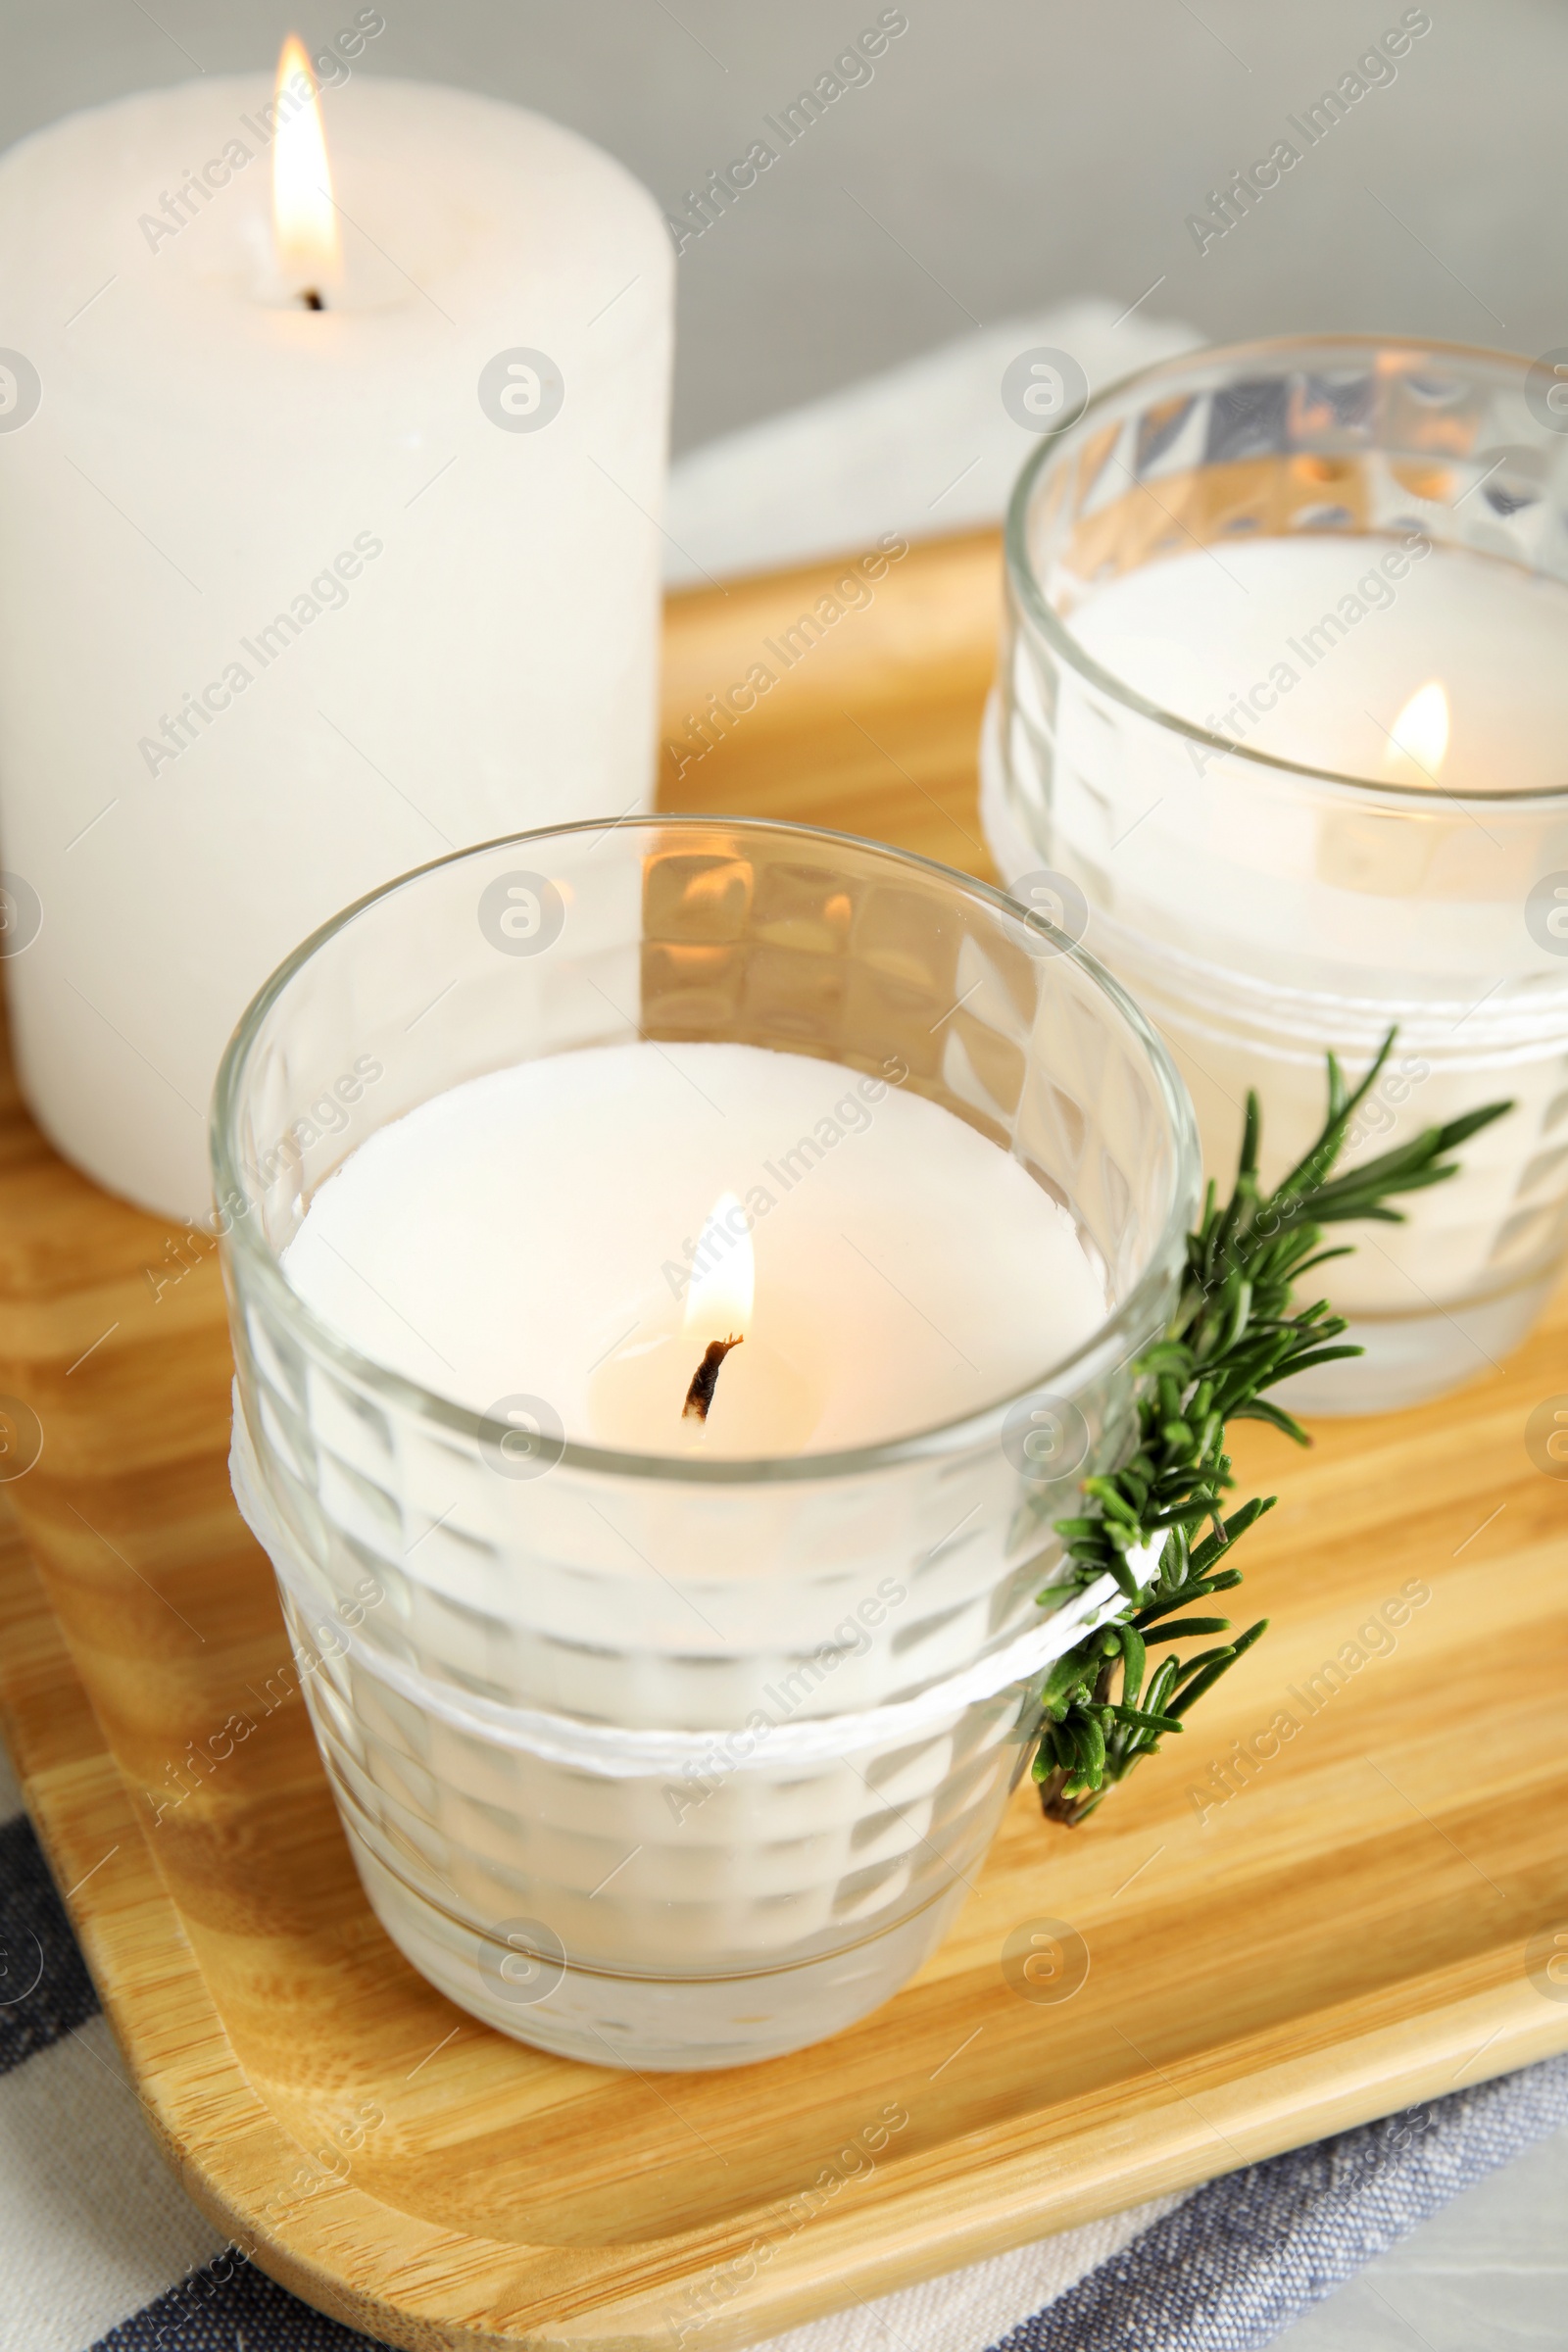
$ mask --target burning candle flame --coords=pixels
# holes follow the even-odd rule
[[[340,282],[341,250],[320,110],[308,55],[297,36],[290,34],[284,41],[278,65],[275,100],[278,122],[273,150],[273,223],[279,270],[306,297]]]
[[[1449,709],[1444,687],[1436,680],[1424,684],[1409,700],[1390,729],[1388,756],[1391,761],[1402,758],[1430,778],[1436,778],[1446,756],[1449,737]]]
[[[743,1338],[747,1332],[753,1311],[755,1288],[755,1256],[743,1207],[734,1193],[725,1193],[716,1200],[706,1221],[696,1256],[684,1315],[684,1331],[698,1339]]]

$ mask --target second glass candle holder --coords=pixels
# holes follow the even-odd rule
[[[1531,1326],[1561,1268],[1568,1218],[1568,429],[1526,361],[1493,353],[1355,337],[1306,337],[1183,356],[1113,386],[1042,446],[1019,479],[1006,525],[1006,638],[982,752],[986,834],[1005,879],[1087,940],[1155,1020],[1194,1094],[1208,1172],[1224,1190],[1233,1178],[1248,1087],[1262,1098],[1265,1179],[1285,1173],[1322,1122],[1326,1048],[1359,1075],[1395,1024],[1398,1044],[1349,1141],[1348,1165],[1493,1100],[1514,1099],[1515,1111],[1466,1145],[1458,1178],[1404,1201],[1405,1223],[1352,1229],[1355,1254],[1326,1270],[1324,1285],[1365,1354],[1304,1374],[1281,1397],[1303,1411],[1346,1412],[1402,1407],[1487,1373]]]

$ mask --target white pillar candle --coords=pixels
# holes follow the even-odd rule
[[[514,1395],[544,1401],[566,1438],[626,1451],[733,1457],[842,1451],[962,1420],[1072,1354],[1105,1317],[1108,1300],[1070,1217],[1012,1157],[938,1103],[830,1062],[736,1044],[631,1044],[555,1055],[466,1081],[372,1135],[318,1191],[283,1258],[290,1282],[309,1305],[366,1355],[483,1414]],[[707,1422],[683,1415],[683,1400],[709,1340],[745,1334],[721,1366]]]
[[[645,803],[652,787],[672,256],[657,207],[616,164],[560,125],[473,94],[356,76],[324,99],[331,202],[325,214],[302,85],[285,85],[280,133],[268,77],[208,78],[74,117],[17,146],[0,166],[8,353],[0,355],[0,848],[42,924],[9,970],[21,1074],[32,1109],[66,1154],[108,1186],[160,1210],[196,1215],[208,1201],[205,1116],[216,1061],[247,998],[295,942],[348,901],[454,844]],[[273,151],[305,172],[305,196],[273,230]]]

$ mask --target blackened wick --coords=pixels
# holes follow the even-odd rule
[[[715,1340],[710,1343],[689,1386],[683,1408],[682,1418],[696,1418],[706,1422],[713,1396],[720,1368],[729,1351],[743,1343],[743,1335],[736,1335],[722,1340]]]

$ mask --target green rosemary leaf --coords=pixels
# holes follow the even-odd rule
[[[1227,1643],[1214,1646],[1182,1663],[1179,1669],[1176,1686],[1178,1690],[1195,1675],[1218,1661],[1229,1662],[1236,1653],[1236,1644]]]
[[[1235,1408],[1232,1417],[1238,1420],[1259,1420],[1276,1427],[1303,1447],[1311,1444],[1310,1438],[1292,1415],[1267,1399],[1253,1398],[1248,1403]]]
[[[1113,1517],[1136,1529],[1138,1525],[1138,1514],[1112,1479],[1095,1475],[1083,1482],[1083,1493],[1102,1502],[1104,1510]]]
[[[1152,1680],[1142,1702],[1148,1711],[1157,1714],[1163,1712],[1175,1684],[1178,1671],[1177,1662],[1173,1659],[1166,1659],[1160,1666]]]
[[[1085,1678],[1080,1650],[1074,1649],[1053,1663],[1041,1695],[1043,1704],[1050,1710],[1058,1699],[1062,1698],[1075,1683]]]
[[[1232,1620],[1221,1618],[1197,1617],[1182,1619],[1174,1624],[1156,1626],[1145,1634],[1146,1642],[1151,1645],[1187,1638],[1195,1638],[1217,1632],[1229,1631]]]
[[[1514,1107],[1513,1101],[1480,1107],[1447,1123],[1436,1131],[1436,1151],[1441,1153],[1453,1150]]]
[[[1326,1299],[1298,1304],[1295,1287],[1349,1247],[1324,1248],[1324,1227],[1356,1219],[1400,1222],[1393,1198],[1450,1180],[1457,1168],[1449,1154],[1512,1106],[1488,1104],[1336,1175],[1335,1170],[1359,1110],[1377,1084],[1396,1042],[1393,1028],[1353,1087],[1335,1056],[1328,1055],[1326,1114],[1317,1138],[1271,1193],[1261,1186],[1261,1113],[1255,1093],[1249,1093],[1235,1186],[1223,1206],[1210,1180],[1197,1230],[1188,1236],[1180,1294],[1166,1330],[1137,1360],[1137,1426],[1130,1457],[1118,1471],[1084,1480],[1079,1513],[1055,1524],[1078,1591],[1109,1572],[1123,1597],[1115,1630],[1091,1636],[1052,1667],[1040,1693],[1043,1723],[1034,1768],[1048,1814],[1070,1825],[1084,1818],[1263,1632],[1266,1619],[1233,1642],[1186,1659],[1165,1656],[1144,1690],[1149,1645],[1229,1629],[1228,1619],[1195,1616],[1167,1625],[1182,1609],[1241,1583],[1241,1571],[1216,1564],[1274,1502],[1254,1495],[1226,1515],[1222,1501],[1235,1483],[1225,1441],[1230,1422],[1260,1419],[1303,1446],[1308,1438],[1293,1415],[1264,1393],[1291,1376],[1360,1352]],[[1120,1702],[1106,1699],[1118,1648],[1122,1666]],[[1129,1556],[1157,1544],[1155,1567]]]
[[[1213,1561],[1275,1505],[1275,1497],[1251,1497],[1224,1522],[1223,1533],[1208,1538],[1193,1552],[1192,1565],[1195,1574],[1202,1575]],[[1226,1570],[1226,1587],[1240,1581],[1240,1571]],[[1223,1589],[1218,1583],[1209,1590]]]
[[[1293,1279],[1298,1280],[1301,1276],[1332,1260],[1354,1254],[1354,1246],[1350,1244],[1341,1244],[1331,1248],[1318,1250],[1292,1266]],[[1305,1235],[1297,1237],[1310,1249],[1310,1243]]]
[[[1147,1514],[1143,1528],[1152,1531],[1191,1528],[1200,1525],[1210,1513],[1213,1507],[1213,1498],[1208,1496],[1194,1496],[1191,1500],[1172,1510]],[[1132,1541],[1140,1540],[1143,1529]]]
[[[1312,1348],[1301,1354],[1292,1354],[1287,1369],[1292,1376],[1301,1371],[1329,1362],[1358,1355],[1363,1351],[1355,1345],[1343,1345],[1319,1348]]]
[[[1141,1597],[1141,1588],[1135,1573],[1122,1554],[1113,1554],[1107,1563],[1107,1567],[1127,1600],[1135,1606]]]
[[[1111,1707],[1110,1711],[1117,1720],[1139,1729],[1147,1729],[1158,1732],[1180,1732],[1183,1727],[1175,1717],[1163,1713],[1157,1714],[1119,1704]]]
[[[1331,1054],[1327,1054],[1329,1102],[1326,1122],[1317,1140],[1276,1190],[1275,1200],[1287,1200],[1316,1190],[1337,1157],[1357,1108],[1374,1087],[1392,1052],[1397,1031],[1392,1027],[1357,1088],[1347,1095],[1337,1058]]]
[[[1216,1655],[1195,1679],[1191,1681],[1169,1704],[1171,1712],[1178,1716],[1185,1715],[1196,1701],[1250,1647],[1266,1629],[1269,1621],[1265,1619],[1259,1621],[1225,1651]]]
[[[1148,1630],[1158,1621],[1201,1598],[1206,1598],[1217,1584],[1217,1580],[1202,1580],[1199,1582],[1188,1582],[1175,1592],[1146,1602],[1137,1611],[1134,1622],[1144,1634],[1146,1643],[1152,1637]],[[1229,1582],[1238,1584],[1241,1580],[1240,1571],[1230,1571]]]

